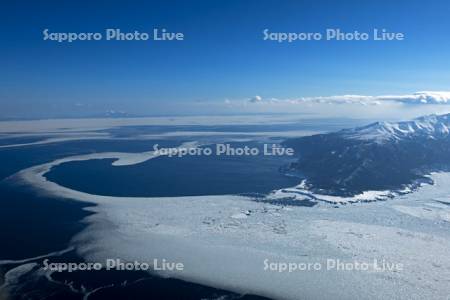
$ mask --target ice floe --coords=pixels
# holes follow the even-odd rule
[[[89,226],[72,240],[79,254],[91,261],[118,258],[131,261],[150,261],[155,258],[181,262],[186,266],[183,272],[163,271],[161,275],[174,277],[239,292],[248,292],[281,299],[298,299],[298,294],[307,299],[335,298],[340,299],[446,299],[450,292],[450,260],[448,254],[450,247],[450,226],[445,217],[450,207],[442,203],[450,194],[450,173],[432,173],[435,184],[422,186],[414,192],[396,197],[391,201],[342,206],[338,208],[328,205],[321,205],[314,207],[284,207],[242,196],[138,197],[118,197],[94,195],[70,189],[46,180],[45,175],[52,167],[70,161],[111,158],[115,159],[116,165],[130,165],[154,158],[150,152],[142,154],[102,153],[69,157],[23,170],[9,179],[33,186],[36,190],[58,198],[68,198],[98,204],[88,208],[95,213],[85,219]],[[301,271],[292,273],[264,271],[264,260],[301,263],[324,263],[329,259],[338,259],[349,262],[379,260],[402,264],[405,270],[387,270],[383,272],[363,271]],[[326,202],[338,203],[359,202],[319,196]],[[421,206],[436,209],[434,213],[417,213]],[[282,196],[289,192],[296,194],[301,186],[295,189],[275,192]],[[359,200],[374,197],[373,193],[359,195]],[[441,203],[439,207],[432,206]]]

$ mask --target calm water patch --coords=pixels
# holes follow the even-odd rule
[[[46,175],[48,179],[66,187],[93,194],[112,196],[145,196],[149,197],[166,196],[220,195],[227,194],[258,193],[266,193],[278,188],[289,187],[299,183],[299,178],[284,175],[279,169],[296,158],[284,156],[279,157],[259,155],[255,156],[236,156],[212,155],[208,156],[160,157],[135,165],[118,167],[110,165],[114,160],[110,159],[70,162],[56,167]],[[260,147],[262,145],[245,143],[250,147]],[[243,146],[242,144],[232,144],[236,147]]]

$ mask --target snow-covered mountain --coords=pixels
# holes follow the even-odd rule
[[[337,132],[317,135],[288,140],[285,144],[294,148],[296,153],[299,157],[298,162],[291,164],[289,168],[290,172],[297,172],[306,177],[311,189],[334,195],[352,195],[369,190],[401,189],[406,185],[423,180],[427,180],[426,175],[431,171],[448,170],[450,166],[450,114],[445,115],[433,115],[422,117],[409,121],[395,123],[379,122],[362,127],[342,130]]]
[[[395,141],[401,140],[407,138],[426,137],[430,139],[438,139],[448,137],[450,130],[450,114],[444,115],[433,115],[421,117],[414,120],[394,123],[386,122],[377,122],[366,126],[353,129],[347,129],[342,131],[342,133],[345,137],[362,140],[371,140],[382,143],[382,142]]]

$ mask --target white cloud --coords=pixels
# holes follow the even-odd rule
[[[421,92],[417,92],[411,95],[395,96],[384,96],[386,100],[390,100],[397,101],[405,103],[422,104],[450,104],[450,92],[442,91],[423,91]],[[391,99],[388,98],[391,97]]]
[[[262,101],[262,97],[257,95],[253,97],[249,100],[251,103],[257,103]]]
[[[275,103],[298,104],[310,103],[333,104],[349,104],[372,105],[380,105],[386,102],[390,102],[408,104],[450,104],[450,92],[440,91],[424,91],[411,94],[399,95],[383,95],[379,96],[361,95],[348,95],[326,96],[305,97],[294,99],[264,99],[258,95],[249,100],[250,103]]]

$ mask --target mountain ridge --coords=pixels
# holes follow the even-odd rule
[[[377,122],[364,126],[351,129],[344,129],[340,131],[286,140],[284,145],[294,148],[299,160],[286,168],[288,172],[297,172],[307,180],[308,188],[314,191],[331,195],[346,196],[353,195],[370,190],[397,190],[418,182],[429,181],[428,174],[433,171],[445,171],[450,169],[450,114],[422,116],[411,121],[393,122]]]

